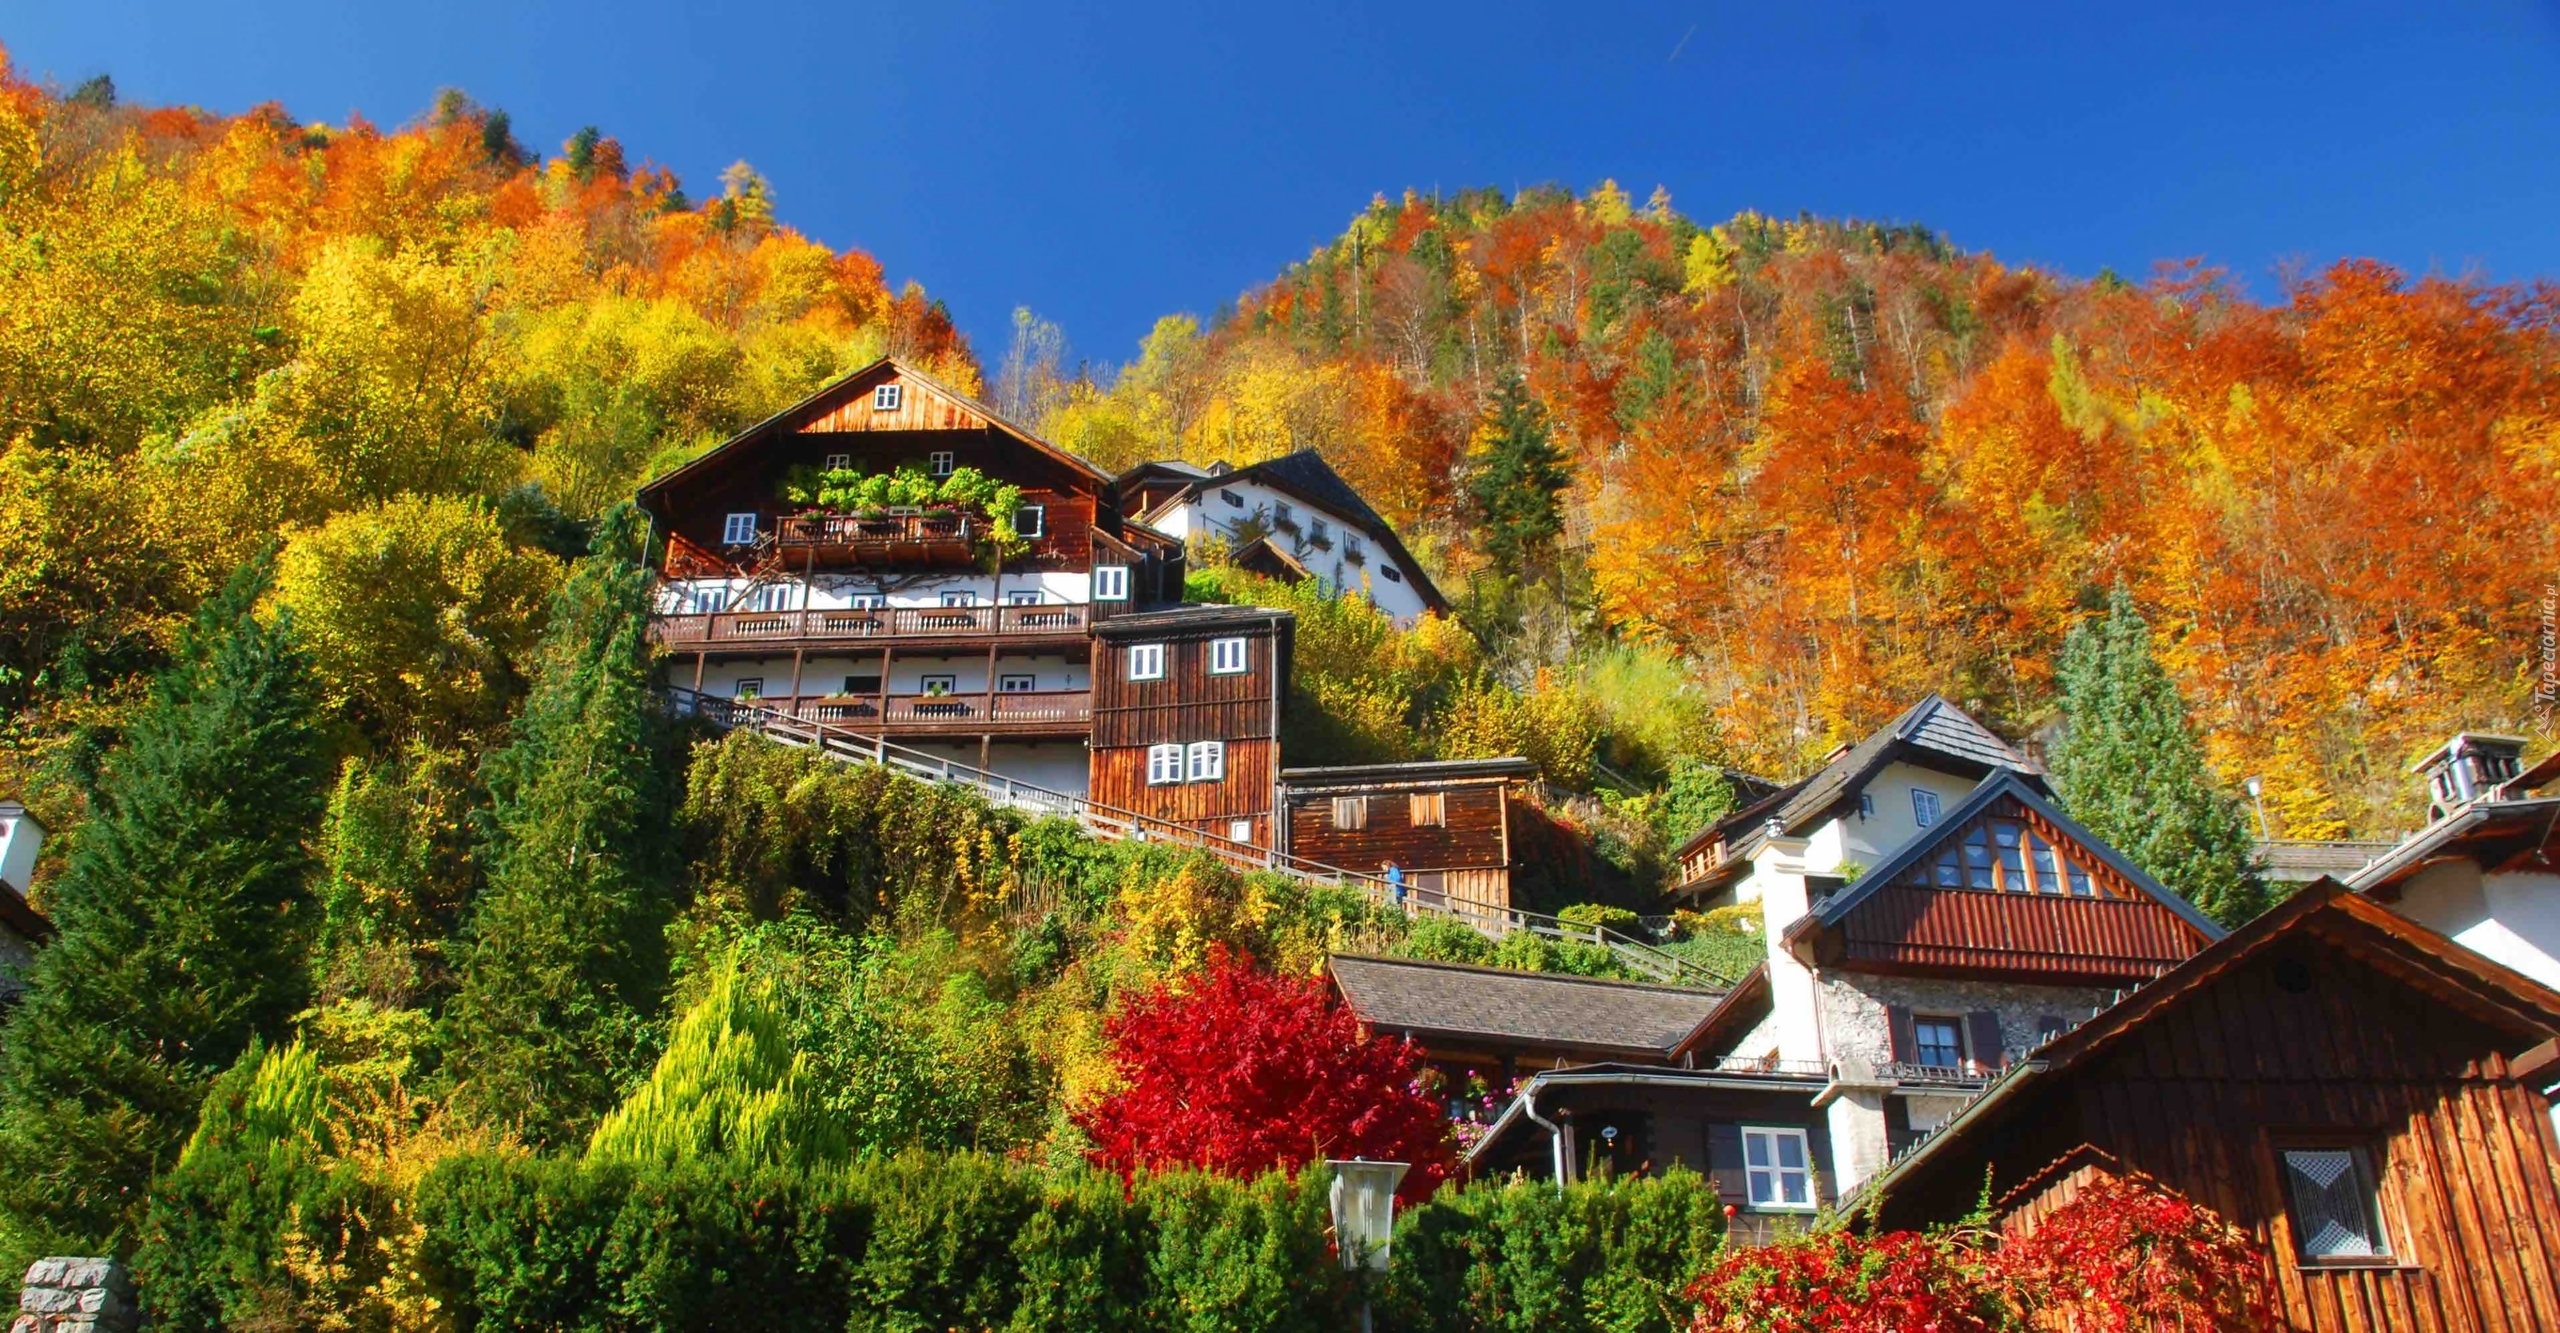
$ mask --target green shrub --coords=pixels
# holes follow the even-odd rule
[[[1549,1184],[1525,1181],[1444,1192],[1398,1220],[1392,1265],[1380,1303],[1380,1325],[1424,1333],[1672,1333],[1687,1326],[1689,1312],[1679,1293],[1712,1256],[1722,1234],[1721,1204],[1711,1185],[1696,1173],[1675,1170],[1658,1177],[1580,1182],[1560,1192]]]
[[[1632,931],[1639,923],[1639,915],[1631,909],[1599,903],[1577,903],[1560,908],[1556,915],[1561,922],[1588,928],[1606,928],[1623,933]]]

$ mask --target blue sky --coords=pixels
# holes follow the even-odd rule
[[[108,72],[127,99],[234,111],[273,98],[304,119],[407,121],[449,85],[508,111],[527,146],[548,152],[588,122],[680,173],[699,196],[740,157],[772,180],[782,218],[832,245],[861,245],[947,302],[992,364],[1016,304],[1062,323],[1080,355],[1121,362],[1160,313],[1211,310],[1335,234],[1374,192],[1615,179],[1640,198],[1660,183],[1690,215],[1714,221],[1743,208],[1927,222],[1965,247],[2083,275],[2199,255],[2274,293],[2282,267],[2368,254],[2408,268],[2520,280],[2560,270],[2560,9],[2548,4],[2129,5],[2103,16],[2069,5],[1485,4],[1459,8],[1137,3],[1088,12],[1064,5],[552,4],[149,3],[144,0],[19,0],[0,8],[0,36],[22,70],[68,83]]]

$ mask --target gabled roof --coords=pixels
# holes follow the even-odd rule
[[[1354,1014],[1377,1032],[1410,1035],[1428,1046],[1434,1038],[1541,1047],[1549,1050],[1620,1054],[1667,1060],[1672,1052],[1716,1007],[1720,994],[1696,989],[1392,958],[1337,954],[1327,964],[1337,987]]]
[[[2015,800],[2051,823],[2082,848],[2122,876],[2138,890],[2160,902],[2203,933],[2207,941],[2223,938],[2224,928],[2076,822],[2014,772],[1996,772],[1979,783],[1952,811],[1852,882],[1811,903],[1808,913],[1787,932],[1791,938],[1817,929],[1835,926],[1882,886],[1895,882],[1903,872],[1939,853],[1978,816],[2002,798]]]
[[[2560,1033],[2560,994],[2330,880],[2322,880],[2222,938],[2077,1027],[2057,1035],[2016,1064],[1864,1186],[1860,1196],[1884,1194],[1911,1181],[1954,1146],[1995,1131],[2025,1087],[2042,1085],[2107,1053],[2154,1018],[2191,999],[2234,968],[2293,935],[2307,932],[2374,962],[2379,969],[2478,1020],[2511,1029],[2523,1045]],[[1842,1201],[1842,1217],[1858,1211],[1854,1200]]]
[[[1536,764],[1524,757],[1506,756],[1480,759],[1434,760],[1371,764],[1289,768],[1280,770],[1282,785],[1298,790],[1341,785],[1533,777],[1537,772]]]
[[[1142,522],[1190,500],[1207,488],[1228,482],[1253,481],[1287,493],[1366,529],[1401,566],[1428,607],[1445,614],[1451,606],[1394,530],[1313,448],[1239,468],[1201,470],[1177,461],[1142,464],[1123,473],[1113,483],[1122,492],[1139,481],[1187,477],[1188,485],[1138,518]]]
[[[2008,769],[2041,783],[2040,769],[2034,762],[1938,694],[1932,693],[1806,778],[1731,816],[1690,839],[1674,855],[1683,858],[1716,836],[1750,835],[1752,829],[1774,819],[1788,836],[1821,822],[1838,803],[1848,798],[1890,763],[1904,759],[1930,760],[1975,775]]]
[[[950,402],[986,422],[995,429],[1105,488],[1113,479],[1087,461],[1043,439],[978,400],[956,390],[899,357],[883,357],[822,386],[798,402],[749,427],[695,459],[642,485],[638,490],[644,504],[679,481],[708,472],[716,460],[725,460],[774,435],[790,433],[894,374],[902,384],[911,384]]]

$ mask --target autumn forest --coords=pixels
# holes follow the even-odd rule
[[[40,88],[0,71],[0,694],[0,792],[68,783],[86,736],[133,706],[191,610],[271,538],[381,505],[477,497],[518,548],[575,550],[583,526],[642,481],[883,352],[897,352],[1109,470],[1156,457],[1246,463],[1313,446],[1407,534],[1501,678],[1529,696],[1643,678],[1677,694],[1695,727],[1667,749],[1787,777],[1934,689],[2017,737],[2051,720],[2061,640],[2121,584],[2146,614],[2222,779],[2259,776],[2277,837],[2389,836],[2421,818],[2407,763],[2454,728],[2530,729],[2560,490],[2560,289],[2411,274],[2356,260],[2249,281],[2193,261],[2081,279],[1972,252],[1922,226],[1744,213],[1710,224],[1616,186],[1377,196],[1340,234],[1206,317],[1167,315],[1125,366],[1072,359],[1063,332],[1022,311],[1008,347],[972,347],[922,287],[793,231],[751,167],[689,184],[595,129],[553,147],[519,143],[504,115],[453,93],[400,127],[121,104],[110,85]],[[407,723],[462,739],[504,716],[454,680],[501,677],[534,630],[503,611],[538,603],[557,575],[492,557],[460,575],[489,610],[439,686],[393,678],[339,702],[425,698]],[[1601,745],[1594,783],[1643,788],[1667,755],[1625,739]],[[326,661],[328,607],[307,615]]]

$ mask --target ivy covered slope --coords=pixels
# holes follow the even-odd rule
[[[1606,185],[1580,195],[1552,188],[1379,198],[1342,233],[1208,322],[1169,316],[1108,386],[1050,377],[1048,434],[1110,466],[1159,456],[1243,463],[1317,447],[1430,561],[1509,682],[1580,676],[1621,645],[1646,645],[1701,690],[1729,755],[1750,770],[1789,776],[1935,689],[2013,737],[2052,716],[2062,640],[2122,582],[2151,626],[2170,678],[2190,702],[2217,782],[2259,774],[2278,836],[2380,835],[2418,822],[2403,766],[2459,726],[2519,729],[2527,715],[2547,572],[2510,554],[2549,543],[2560,507],[2560,436],[2548,406],[2560,368],[2548,289],[2404,274],[2359,260],[2283,279],[2272,302],[2212,268],[2172,264],[2141,280],[2079,280],[1963,250],[1925,228],[1742,214],[1712,225]],[[1041,357],[1006,364],[1039,388]]]

